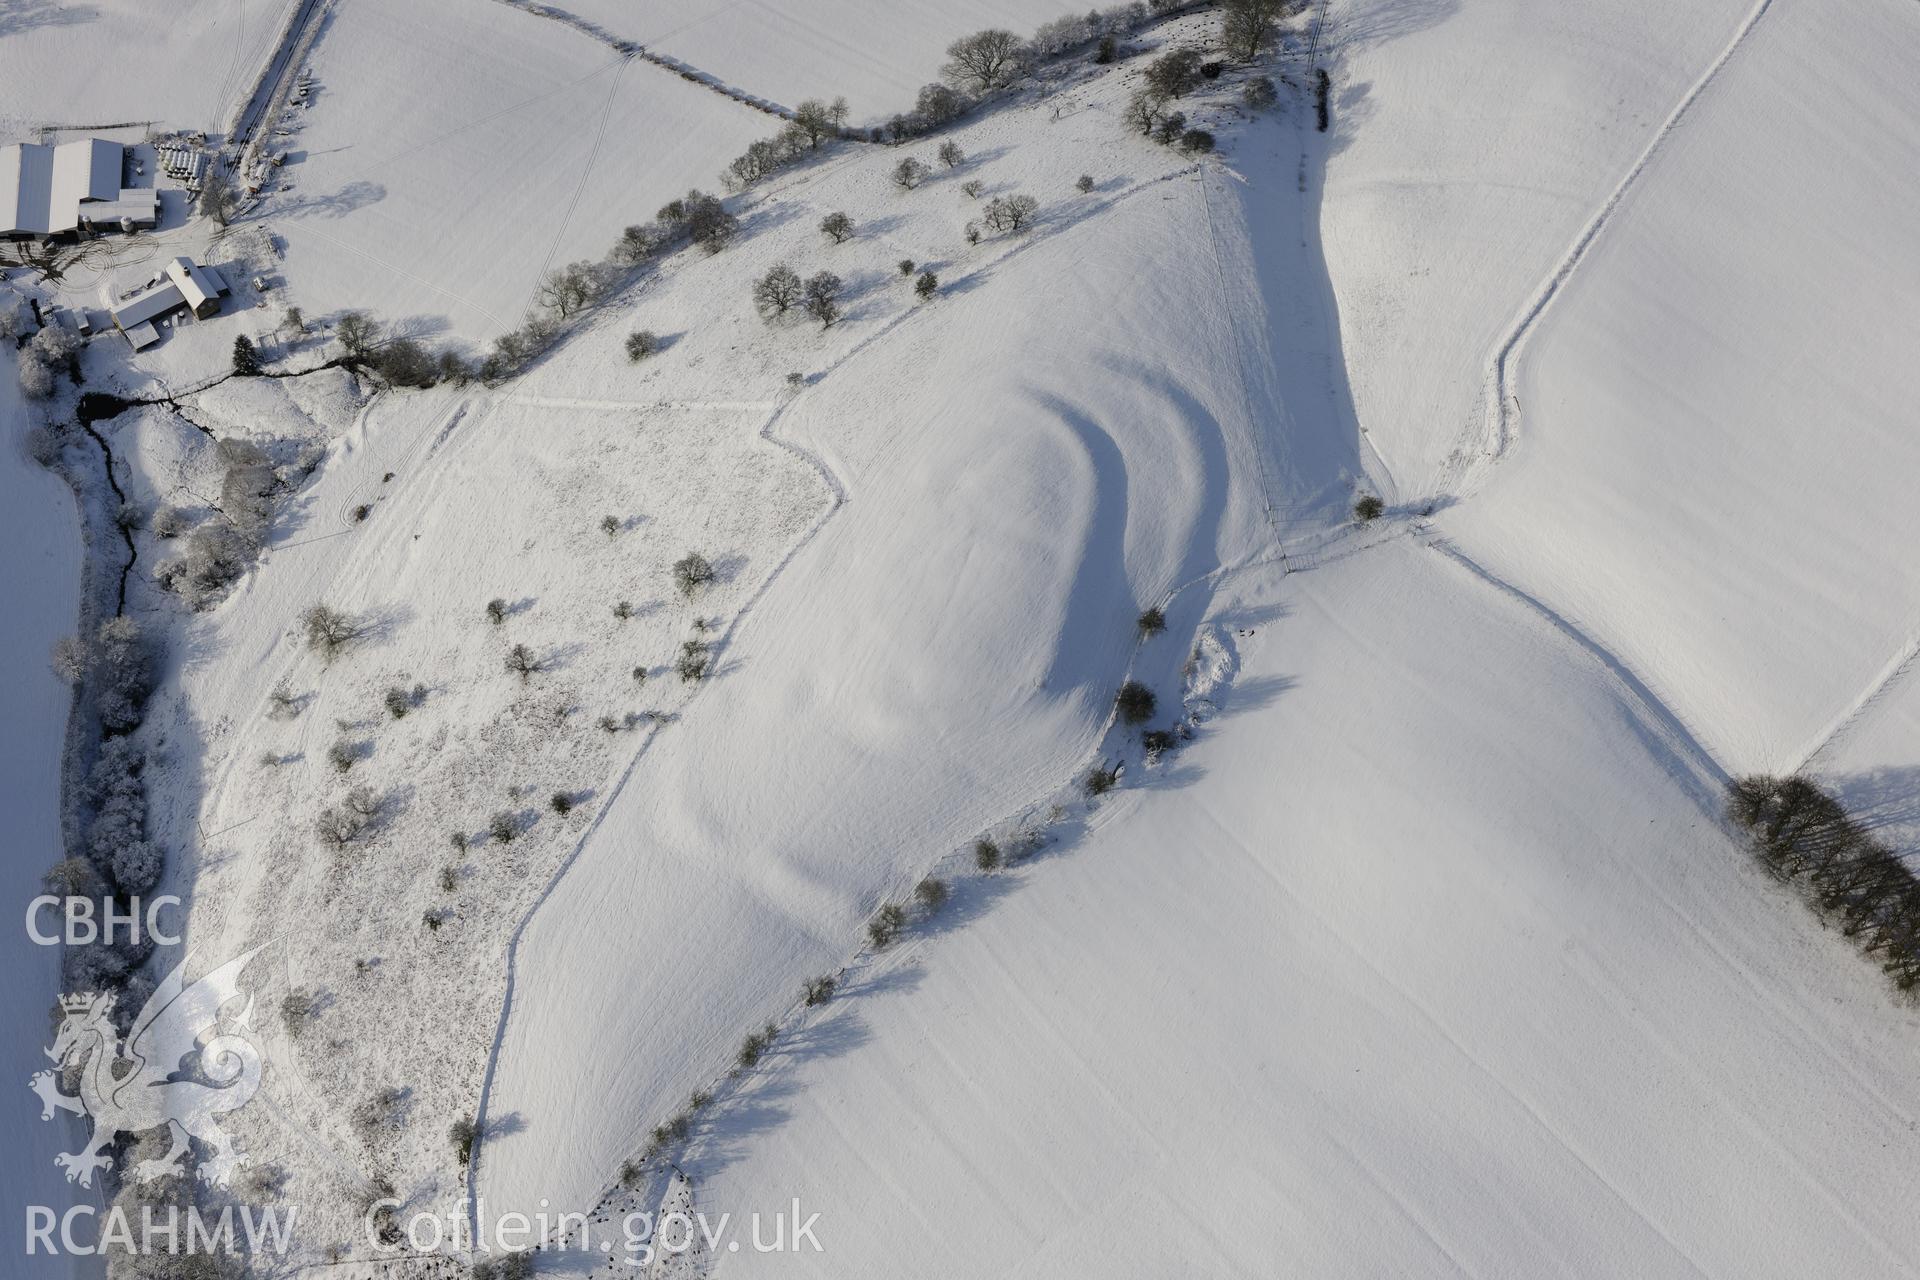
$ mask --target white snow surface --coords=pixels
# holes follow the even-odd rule
[[[22,444],[32,417],[10,369],[0,376],[0,536],[7,551],[0,559],[0,590],[9,607],[0,612],[0,650],[9,676],[0,683],[0,802],[9,819],[0,847],[0,884],[5,884],[5,901],[19,912],[0,933],[0,965],[9,976],[0,999],[0,1016],[8,1030],[0,1073],[18,1093],[0,1113],[0,1203],[9,1211],[0,1242],[8,1275],[45,1277],[73,1275],[73,1261],[46,1255],[26,1259],[26,1205],[45,1205],[60,1213],[77,1199],[53,1157],[76,1148],[76,1128],[61,1120],[41,1121],[39,1105],[26,1094],[26,1080],[49,1065],[43,1051],[51,1036],[49,1013],[59,986],[60,950],[33,942],[22,920],[26,902],[44,891],[39,877],[61,857],[59,773],[71,693],[52,673],[49,654],[56,639],[75,630],[80,591],[82,533],[72,496],[59,479],[26,458]],[[60,932],[57,911],[39,919],[42,932]]]
[[[385,1177],[416,1211],[636,1208],[820,1209],[825,1256],[715,1255],[716,1273],[1085,1275],[1908,1275],[1920,1240],[1899,1190],[1912,1163],[1914,1012],[1735,847],[1717,813],[1725,773],[1803,759],[1911,853],[1916,713],[1910,347],[1916,24],[1910,4],[1866,0],[1840,18],[1803,0],[1543,5],[1517,0],[1334,0],[1332,136],[1317,135],[1297,66],[1278,113],[1248,120],[1231,76],[1184,104],[1222,150],[1197,159],[1142,139],[1120,119],[1138,61],[1020,96],[951,132],[969,160],[904,194],[886,176],[906,150],[842,146],[737,200],[746,234],[718,257],[679,252],[608,301],[515,383],[377,395],[342,371],[226,383],[106,423],[134,500],[211,517],[215,436],[326,455],[285,501],[260,562],[216,610],[188,617],[150,576],[177,548],[144,531],[129,609],[170,632],[168,672],[144,728],[154,813],[203,960],[271,943],[254,988],[263,1011],[305,988],[321,1010],[301,1035],[263,1015],[269,1076],[234,1128],[309,1222],[301,1263],[360,1231],[356,1204]],[[320,314],[362,306],[436,340],[478,342],[516,322],[543,269],[590,255],[774,125],[773,118],[510,3],[336,0],[279,187],[222,245],[285,240],[284,297]],[[955,34],[1053,17],[985,0],[942,6],[695,4],[676,20],[582,0],[570,12],[767,99],[847,93],[858,115],[902,109]],[[16,669],[35,672],[72,615],[72,509],[15,460],[4,471],[11,575],[35,608],[4,633]],[[43,674],[9,689],[8,789],[30,845],[5,865],[24,894],[58,842],[51,789],[65,695]],[[135,393],[200,384],[276,312],[237,305],[130,362],[112,338],[92,345],[88,377]],[[134,7],[105,2],[0,33],[0,70],[33,58],[130,59]],[[845,279],[839,324],[753,315],[748,285],[778,261]],[[1198,740],[1150,765],[1110,711],[1127,677],[1197,724]],[[878,957],[859,945],[863,921],[937,868],[955,897]],[[1035,228],[967,246],[965,179],[1041,199]],[[606,1192],[655,1127],[708,1087],[713,1105],[631,1195]],[[317,846],[312,819],[357,783],[383,797],[380,821],[344,855]],[[367,625],[331,664],[301,642],[299,614],[324,599]],[[991,878],[972,873],[970,843],[1042,833],[1042,852]],[[769,1018],[781,1028],[765,1065],[727,1077],[740,1037]],[[668,567],[690,549],[714,559],[717,582],[686,599]],[[485,1128],[469,1187],[446,1130],[477,1110]],[[20,982],[13,1061],[38,1054],[35,988]],[[670,664],[689,638],[715,647],[711,679],[682,684]],[[1121,790],[1088,807],[1078,781],[1100,761],[1124,761]],[[798,1011],[801,980],[845,969],[835,1002]],[[361,1103],[399,1085],[398,1122],[357,1125]],[[1377,524],[1347,526],[1356,490],[1396,504]],[[939,274],[939,297],[916,302],[899,259]],[[21,1145],[8,1179],[43,1177],[45,1152]],[[325,349],[320,334],[268,358],[304,367]],[[1134,618],[1163,604],[1167,634],[1139,644]],[[860,228],[844,246],[816,230],[837,209]],[[632,364],[622,342],[644,327],[664,349]],[[524,682],[504,662],[518,642],[542,665]],[[183,36],[232,10],[183,6]],[[1205,15],[1154,38],[1207,40]]]
[[[695,185],[711,190],[727,160],[779,121],[648,62],[628,59],[572,28],[503,4],[426,0],[339,0],[311,58],[316,87],[308,107],[291,111],[290,160],[256,214],[287,240],[284,269],[310,315],[354,308],[410,324],[416,331],[480,344],[518,325],[544,272],[574,260],[602,258],[627,225],[648,221],[659,206]]]
[[[1452,493],[1478,449],[1486,404],[1480,377],[1508,331],[1534,303],[1542,283],[1659,132],[1673,107],[1729,42],[1755,0],[1701,0],[1678,6],[1619,0],[1550,5],[1517,0],[1336,0],[1323,41],[1331,52],[1335,148],[1328,161],[1327,268],[1335,286],[1358,420],[1383,459],[1387,496],[1410,500]]]
[[[827,457],[849,500],[753,610],[711,690],[622,790],[526,933],[489,1113],[521,1116],[525,1127],[487,1146],[484,1190],[504,1205],[588,1200],[657,1120],[646,1104],[702,1084],[744,1027],[790,1004],[795,974],[832,968],[883,893],[904,893],[927,860],[1055,785],[1094,746],[1129,654],[1132,616],[1225,559],[1249,553],[1261,528],[1249,423],[1209,249],[1201,184],[1186,174],[1064,207],[1032,241],[950,286],[949,295],[837,365],[774,423],[776,434]],[[1143,278],[1129,257],[1103,251],[1108,239],[1185,244],[1176,268]],[[552,1047],[575,1036],[582,1000],[596,1010],[593,1039],[646,1048],[644,1053],[556,1058]],[[861,157],[798,194],[807,209],[833,207],[836,183],[874,185],[879,161]],[[912,251],[933,239],[910,223],[887,236]],[[904,292],[881,271],[869,287]]]
[[[1024,37],[1044,22],[1096,6],[1072,0],[895,0],[882,6],[855,0],[695,0],[671,6],[636,6],[621,0],[569,0],[557,7],[733,86],[789,108],[805,99],[847,97],[854,120],[879,120],[910,107],[918,87],[938,79],[947,46],[958,38],[986,28],[1004,28]]]
[[[1009,873],[966,878],[922,939],[859,967],[840,1001],[805,1019],[699,1135],[683,1163],[706,1215],[772,1215],[798,1196],[824,1251],[723,1257],[714,1275],[885,1276],[928,1267],[1007,1276],[1908,1275],[1920,1260],[1920,1230],[1899,1198],[1920,1091],[1908,1067],[1915,1015],[1890,1009],[1878,977],[1759,873],[1718,824],[1715,778],[1610,671],[1531,608],[1439,554],[1403,538],[1289,577],[1264,568],[1230,576],[1211,613],[1238,669],[1199,740],[1098,806],[1084,831]]]
[[[1903,239],[1920,191],[1920,82],[1906,72],[1920,57],[1920,8],[1895,0],[1859,4],[1844,22],[1801,0],[1776,0],[1631,190],[1521,350],[1510,460],[1496,464],[1483,495],[1440,519],[1468,550],[1599,638],[1645,678],[1729,768],[1789,771],[1810,755],[1920,633],[1920,513],[1909,484],[1920,468],[1913,406],[1920,401],[1920,294],[1915,266],[1888,253]],[[1798,77],[1820,87],[1817,105],[1781,97],[1778,85]]]
[[[24,130],[28,122],[66,125],[81,130],[131,123],[163,130],[223,131],[254,88],[259,70],[273,50],[295,0],[12,0],[0,8],[0,141],[33,140]]]

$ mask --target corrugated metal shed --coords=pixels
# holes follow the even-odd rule
[[[120,190],[124,151],[121,145],[101,139],[84,139],[58,145],[55,150],[48,216],[48,228],[53,234],[72,231],[79,227],[81,203],[89,201],[114,201]]]
[[[120,144],[94,137],[53,146],[26,142],[0,148],[0,237],[45,236],[77,231],[83,221],[83,208],[98,202],[122,204],[129,196],[135,200],[157,199],[157,193],[122,191],[125,148]],[[123,212],[101,222],[115,221],[130,214]]]
[[[36,143],[23,143],[0,148],[0,225],[0,235],[15,236],[48,234],[55,148]]]
[[[158,222],[158,191],[153,188],[121,189],[115,200],[91,202],[81,205],[79,210],[81,223],[88,226],[115,226],[125,219],[131,220],[136,226],[151,227]]]

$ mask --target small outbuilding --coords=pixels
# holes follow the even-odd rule
[[[198,265],[185,257],[176,257],[168,265],[165,272],[178,288],[186,304],[197,318],[206,318],[220,311],[220,298],[230,293],[230,288],[216,267]]]

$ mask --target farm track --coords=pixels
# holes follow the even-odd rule
[[[1690,112],[1748,40],[1775,0],[1759,0],[1719,55],[1670,112],[1643,152],[1611,191],[1564,256],[1557,263],[1496,348],[1485,373],[1482,403],[1488,405],[1480,422],[1470,424],[1439,480],[1438,491],[1461,497],[1480,486],[1487,470],[1507,456],[1518,433],[1517,369],[1524,344],[1613,219],[1617,211]]]

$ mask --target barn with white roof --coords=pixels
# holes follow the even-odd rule
[[[0,147],[0,239],[48,239],[77,235],[83,230],[117,229],[128,230],[157,225],[159,196],[155,189],[122,187],[127,148],[118,143],[94,137],[55,145],[22,143]]]

